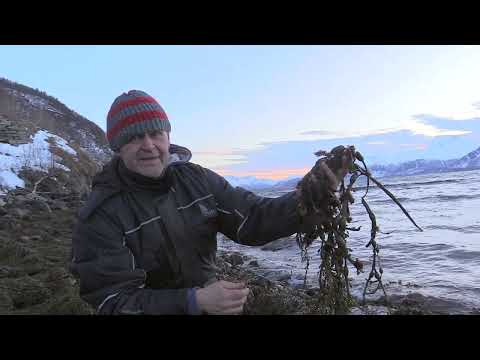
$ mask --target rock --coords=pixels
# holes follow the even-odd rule
[[[359,307],[355,307],[351,308],[349,315],[389,315],[389,309],[385,306],[365,305],[367,306]]]
[[[14,308],[14,306],[12,298],[2,289],[0,292],[0,315],[9,314]]]
[[[396,314],[467,314],[470,310],[467,306],[453,300],[443,298],[439,298],[431,296],[425,296],[419,293],[412,292],[406,295],[396,295],[396,294],[389,296],[390,303],[397,309]]]
[[[6,202],[2,199],[0,199],[0,207],[2,207],[6,205]]]
[[[283,271],[272,271],[264,274],[265,277],[267,278],[271,281],[279,282],[282,281],[287,281],[291,279],[291,274],[287,272]]]
[[[51,293],[41,282],[28,276],[14,279],[4,279],[0,280],[0,286],[2,289],[12,300],[14,308],[19,309],[41,303],[48,299]]]
[[[29,200],[28,202],[26,202],[30,208],[31,209],[35,211],[44,211],[51,212],[51,210],[49,206],[46,201],[45,201],[37,199],[33,200]]]
[[[68,209],[68,208],[67,204],[63,201],[57,200],[53,201],[52,200],[50,208],[53,210],[61,210],[63,211]]]
[[[311,296],[318,296],[319,292],[319,289],[317,288],[310,288],[305,291],[306,295]]]
[[[280,282],[281,281],[287,281],[291,279],[291,274],[287,273],[281,273],[272,277],[272,280]]]
[[[20,262],[28,255],[32,254],[32,250],[31,250],[26,246],[13,240],[8,240],[0,242],[0,259],[9,259],[16,263]]]
[[[0,267],[0,279],[5,278],[14,278],[26,275],[24,271],[18,268],[6,265]]]
[[[37,194],[30,193],[25,195],[25,198],[31,201],[36,201],[47,202],[48,200],[48,199],[44,197]]]
[[[23,195],[16,195],[11,199],[11,203],[13,204],[17,204],[22,205],[28,199]]]
[[[10,211],[10,213],[19,218],[23,218],[30,214],[30,211],[26,209],[14,208]]]
[[[276,240],[265,245],[261,247],[261,250],[268,251],[278,251],[283,249],[288,248],[294,245],[296,245],[295,240],[289,237],[290,238],[284,238]]]
[[[34,275],[38,273],[43,271],[48,268],[48,266],[44,257],[38,255],[38,254],[33,253],[26,256],[22,260],[22,262],[23,268],[28,275]]]
[[[253,260],[249,262],[248,265],[252,267],[259,267],[258,261],[257,260]]]
[[[234,253],[230,255],[228,261],[234,266],[241,265],[245,262],[244,261],[241,255]]]

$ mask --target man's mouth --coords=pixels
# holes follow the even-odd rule
[[[152,156],[148,157],[143,157],[139,159],[139,161],[146,162],[158,160],[160,160],[160,156]]]

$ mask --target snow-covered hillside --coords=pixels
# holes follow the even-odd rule
[[[23,167],[35,170],[45,171],[49,168],[59,168],[70,172],[69,168],[60,163],[61,158],[51,152],[51,144],[47,141],[49,140],[59,148],[69,154],[77,157],[77,152],[69,146],[64,139],[45,130],[40,130],[31,139],[32,142],[27,144],[15,145],[0,143],[0,187],[6,190],[17,187],[24,187],[24,181],[17,175]]]

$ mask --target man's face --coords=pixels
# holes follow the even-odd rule
[[[164,131],[153,131],[140,135],[134,136],[129,142],[120,148],[120,156],[128,169],[147,177],[156,178],[160,176],[167,163],[169,156],[169,150],[170,142],[168,133]]]

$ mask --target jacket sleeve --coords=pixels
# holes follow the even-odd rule
[[[80,281],[80,297],[96,309],[98,314],[185,314],[198,312],[197,308],[191,306],[192,289],[144,289],[146,275],[145,271],[136,267],[133,255],[124,243],[121,227],[110,216],[100,209],[99,209],[87,219],[80,219],[74,231],[72,242],[72,258],[70,270]]]
[[[212,191],[217,203],[217,210],[219,214],[219,231],[237,243],[253,246],[262,245],[280,238],[289,236],[297,232],[299,228],[299,219],[297,212],[298,199],[294,190],[277,198],[261,197],[240,187],[232,187],[223,177],[208,169],[204,169],[206,173]]]

